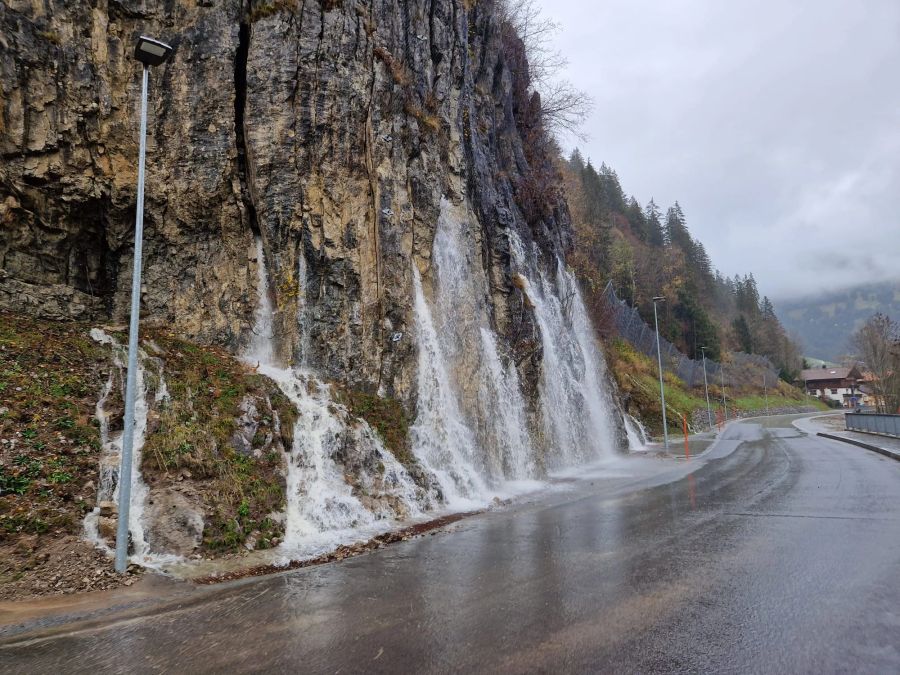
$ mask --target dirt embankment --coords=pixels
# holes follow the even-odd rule
[[[134,565],[124,577],[113,573],[111,559],[85,537],[85,515],[94,514],[100,541],[113,548],[117,513],[112,497],[119,462],[118,447],[123,423],[124,350],[128,338],[121,327],[107,326],[92,338],[93,324],[42,320],[0,312],[0,601],[128,586],[143,569]],[[240,559],[257,550],[275,547],[283,540],[287,463],[298,412],[274,382],[222,349],[188,342],[172,334],[166,326],[142,325],[141,358],[146,420],[139,456],[142,480],[147,484],[145,539],[152,553],[176,553],[186,559]],[[402,460],[411,463],[407,441],[408,423],[398,402],[336,387],[338,399],[347,405],[351,415],[366,420]],[[308,564],[336,560],[409,535],[411,531],[338,550]]]
[[[20,315],[0,314],[0,600],[101,589],[129,583],[140,568],[123,577],[113,574],[111,560],[84,538],[84,519],[97,505],[102,483],[101,460],[122,429],[124,373],[117,361],[116,347],[92,340],[89,324],[39,320]],[[146,537],[164,551],[180,545],[183,556],[219,556],[278,544],[284,526],[270,515],[284,510],[284,449],[290,447],[294,410],[274,384],[222,350],[181,341],[161,327],[146,326],[142,333],[146,394],[149,407],[141,468],[149,489],[148,509],[156,515]],[[109,423],[105,438],[98,415],[98,402],[107,386],[103,414]],[[100,529],[111,545],[115,519]],[[127,336],[110,328],[108,332],[123,346]]]

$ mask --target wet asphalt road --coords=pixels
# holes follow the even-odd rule
[[[838,442],[801,434],[782,418],[773,418],[766,429],[757,423],[734,424],[706,458],[689,463],[646,459],[626,463],[591,480],[568,484],[519,505],[459,522],[450,531],[412,540],[343,562],[198,590],[141,615],[104,618],[43,634],[39,631],[0,638],[0,670],[12,672],[622,672],[900,673],[900,462]]]

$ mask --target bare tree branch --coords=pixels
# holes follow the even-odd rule
[[[537,0],[499,0],[497,6],[501,22],[509,25],[523,43],[532,87],[540,95],[542,123],[550,134],[570,133],[581,140],[587,140],[582,127],[593,108],[593,99],[585,92],[577,89],[570,81],[558,77],[567,65],[566,59],[552,47],[552,38],[559,29],[558,23],[543,16]]]

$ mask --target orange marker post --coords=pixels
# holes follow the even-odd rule
[[[685,451],[685,455],[686,459],[690,459],[689,445],[688,438],[688,427],[685,415],[681,415],[682,417],[684,437]]]

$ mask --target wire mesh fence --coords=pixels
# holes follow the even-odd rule
[[[604,290],[605,314],[605,324],[637,350],[655,359],[657,355],[656,332],[640,316],[637,309],[628,305],[626,301],[619,299],[610,282]],[[758,379],[759,385],[776,386],[779,373],[767,357],[739,352],[729,354],[730,361],[724,364],[706,359],[706,374],[710,385],[725,383],[726,387],[733,387],[753,382]],[[704,380],[703,361],[692,359],[678,350],[673,344],[660,336],[659,344],[663,369],[674,374],[691,387],[702,385]]]

